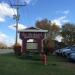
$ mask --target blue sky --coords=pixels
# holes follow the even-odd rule
[[[42,19],[46,18],[52,21],[52,23],[54,22],[61,27],[62,25],[63,24],[67,22],[74,23],[75,23],[75,0],[20,0],[21,5],[24,1],[28,4],[24,7],[20,7],[19,12],[20,16],[19,25],[19,29],[22,28],[30,27],[31,26],[35,26],[35,22],[38,20],[42,20]],[[15,24],[15,19],[13,19],[14,11],[16,14],[16,9],[11,7],[10,5],[10,1],[11,1],[12,4],[15,3],[16,0],[5,0],[0,0],[0,42],[1,42],[5,43],[9,45],[14,43],[15,41],[15,28],[13,27]]]

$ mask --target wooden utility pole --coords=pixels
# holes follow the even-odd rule
[[[14,19],[16,19],[16,31],[15,44],[19,43],[18,42],[18,25],[20,16],[19,11],[19,7],[27,6],[26,5],[26,2],[24,2],[25,4],[19,4],[19,0],[15,1],[18,3],[11,5],[12,6],[16,7],[17,13],[18,14],[13,15]]]

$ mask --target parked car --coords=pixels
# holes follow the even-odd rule
[[[75,61],[75,52],[74,52],[70,54],[69,54],[68,58],[72,61]]]
[[[69,50],[63,52],[63,55],[67,57],[70,55],[68,54],[75,53],[75,46],[71,46],[69,49]]]
[[[54,52],[58,55],[67,56],[71,53],[75,52],[75,46],[70,46],[60,49],[59,49]]]
[[[62,56],[66,56],[63,54],[66,52],[68,52],[72,49],[69,47],[64,47],[66,48],[62,48],[60,53],[61,53]]]
[[[59,50],[55,50],[54,54],[55,53],[57,55],[59,55]]]
[[[56,56],[57,55],[61,55],[61,49],[59,49],[55,51]]]
[[[65,52],[70,50],[70,47],[66,47],[61,49],[56,50],[56,54],[59,55],[64,55],[64,51]]]

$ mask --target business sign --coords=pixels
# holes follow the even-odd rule
[[[43,34],[41,33],[23,33],[20,35],[24,38],[39,38],[43,37]]]
[[[32,49],[30,50],[34,49],[38,49],[38,43],[31,42],[27,42],[26,47],[26,49],[29,49],[27,50]]]

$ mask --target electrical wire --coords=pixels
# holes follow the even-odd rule
[[[7,0],[4,2],[6,2],[10,5],[12,9],[14,14],[13,15],[13,19],[15,14],[16,16],[16,13],[14,9],[16,9],[17,4],[16,2],[18,2],[16,1],[20,2],[20,0],[16,0],[18,1],[14,0],[13,3],[11,0]],[[26,6],[26,10],[27,14],[26,15],[28,19],[29,20],[30,20],[30,15],[29,10],[27,6],[26,2],[25,2],[22,4]],[[22,7],[24,6],[19,6],[19,8]],[[24,11],[23,14],[25,14]],[[15,4],[16,6],[14,6]],[[3,9],[5,9],[4,7]],[[1,3],[1,0],[0,1]],[[18,3],[18,5],[19,5],[19,4]],[[21,5],[21,4],[20,3],[20,5]],[[25,10],[25,7],[24,8]],[[29,22],[30,22],[31,21],[29,21]]]
[[[8,0],[9,3],[12,8],[14,15],[12,16],[16,15],[16,13],[14,9],[16,8],[13,8],[13,4],[12,4],[11,0]]]
[[[12,8],[14,15],[16,14],[16,13],[12,5],[12,4],[11,0],[2,0],[4,1],[0,0],[1,5],[4,6],[2,5],[3,1],[5,4],[7,2]],[[4,7],[3,9],[5,9]]]

